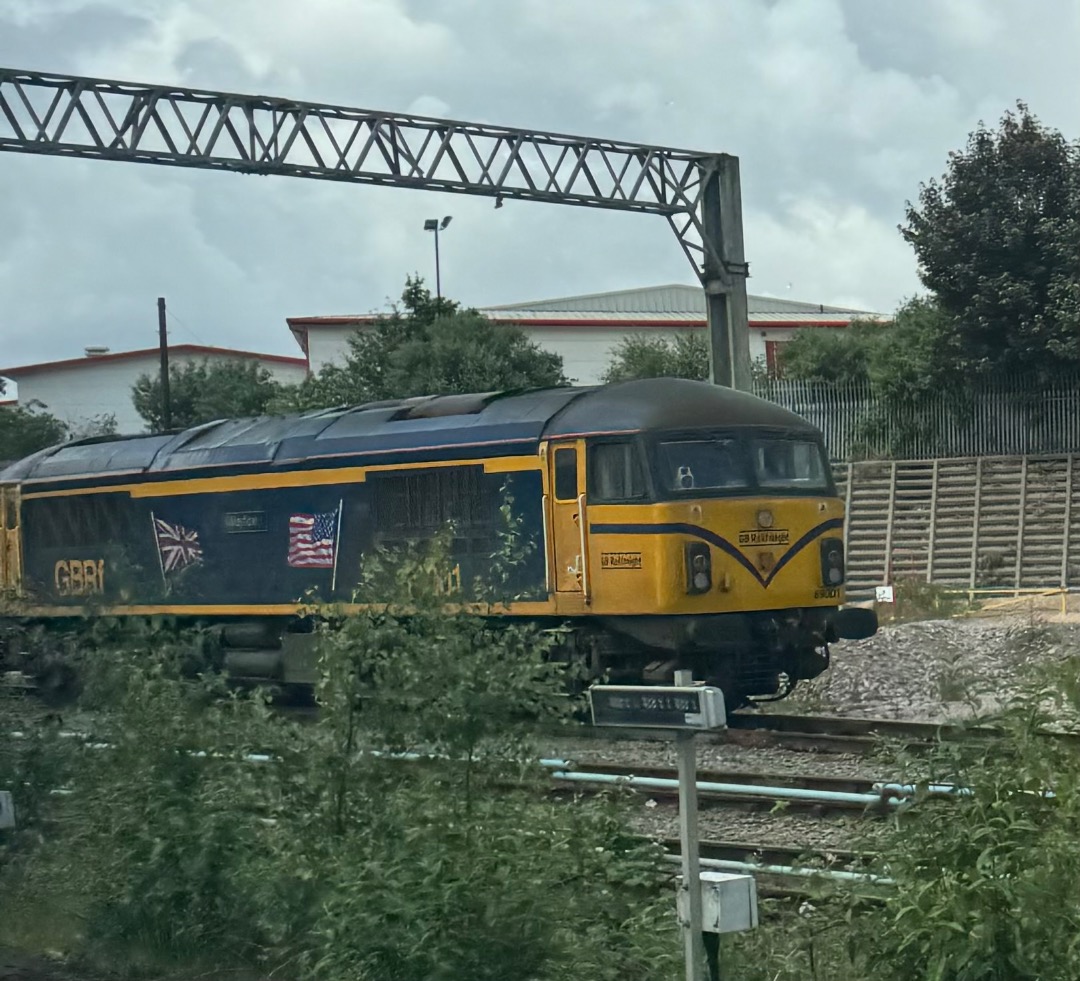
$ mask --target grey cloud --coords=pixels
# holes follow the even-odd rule
[[[18,68],[48,71],[72,70],[79,53],[106,45],[123,45],[137,39],[151,29],[151,21],[138,14],[121,11],[105,5],[88,4],[72,10],[55,9],[49,14],[21,23],[12,16],[0,13],[0,64]]]
[[[219,89],[237,92],[247,92],[260,85],[264,80],[259,78],[249,69],[242,56],[233,45],[220,38],[200,38],[184,46],[177,56],[175,64],[183,84],[195,88]]]
[[[1077,1],[1034,16],[1020,0],[967,4],[969,18],[992,9],[1007,27],[951,15],[938,0],[773,0],[691,0],[675,5],[643,0],[521,0],[513,4],[469,0],[202,0],[146,3],[124,0],[72,8],[73,0],[36,0],[35,9],[56,11],[17,27],[0,2],[0,63],[99,74],[397,110],[733,153],[741,157],[752,290],[887,309],[917,288],[913,259],[894,229],[919,182],[937,174],[980,116],[991,122],[1019,95],[1049,122],[1080,135],[1080,113],[1073,99],[1080,73],[1066,49],[1076,35]],[[421,229],[424,217],[452,213],[456,220],[441,241],[444,290],[474,305],[694,278],[663,219],[510,201],[497,212],[489,199],[336,184],[0,154],[0,179],[18,193],[0,195],[0,326],[6,363],[65,356],[94,341],[118,348],[152,343],[154,298],[166,294],[179,338],[295,354],[285,315],[369,311],[398,294],[409,272],[433,279],[432,240]]]

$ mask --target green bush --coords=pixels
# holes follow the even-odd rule
[[[792,902],[765,899],[758,931],[723,940],[729,974],[751,981],[1056,981],[1073,981],[1080,976],[1080,943],[1075,926],[1080,917],[1080,761],[1075,744],[1046,738],[1047,725],[1080,719],[1080,656],[1059,657],[1060,635],[1043,636],[1041,664],[1033,661],[1019,694],[1002,713],[971,722],[999,726],[1003,738],[940,742],[929,755],[892,751],[879,762],[893,779],[916,786],[915,797],[891,813],[884,827],[876,821],[852,845],[877,856],[868,870],[893,881],[889,889],[875,888],[872,902],[863,888],[821,886],[817,896]],[[929,790],[942,784],[966,789],[946,796]]]
[[[436,548],[369,565],[369,587],[385,594],[389,575],[397,601],[333,622],[331,609],[319,632],[319,718],[303,725],[272,711],[262,692],[231,692],[218,677],[194,670],[205,661],[202,638],[151,627],[101,625],[87,635],[82,703],[93,726],[92,742],[65,741],[70,770],[59,778],[71,793],[47,799],[51,825],[34,854],[28,889],[80,924],[73,952],[109,969],[248,968],[316,980],[347,977],[377,981],[444,978],[568,981],[572,978],[651,980],[678,976],[679,946],[667,870],[656,849],[627,834],[618,800],[554,800],[527,736],[535,719],[560,719],[572,710],[560,668],[544,657],[551,641],[538,631],[463,612],[445,590],[445,555]]]
[[[898,575],[894,580],[895,602],[887,619],[892,622],[906,622],[948,618],[958,615],[970,607],[966,597],[954,590],[926,581],[924,577],[917,575]]]
[[[1038,707],[1052,691],[1032,692],[997,720],[1007,734],[1002,742],[943,743],[930,761],[915,765],[905,777],[925,788],[932,783],[956,784],[971,791],[948,799],[931,799],[923,788],[914,804],[898,813],[882,852],[882,869],[896,881],[896,890],[884,913],[855,935],[864,952],[868,976],[885,979],[925,978],[929,981],[1063,981],[1080,977],[1080,943],[1074,927],[1080,915],[1080,766],[1074,748],[1053,743],[1038,731],[1049,720]]]
[[[55,814],[61,829],[39,871],[39,884],[65,902],[82,919],[85,952],[102,961],[124,960],[134,965],[196,960],[206,951],[227,967],[256,958],[261,938],[251,927],[259,919],[246,880],[265,871],[266,849],[256,817],[264,803],[263,770],[243,757],[263,744],[259,732],[283,744],[284,732],[257,697],[232,697],[218,683],[184,680],[179,650],[132,649],[99,653],[91,664],[89,698],[102,699],[102,686],[110,688],[111,707],[94,713],[94,742],[81,748],[67,788],[72,791]]]

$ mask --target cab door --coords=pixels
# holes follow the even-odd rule
[[[567,440],[549,443],[547,452],[550,537],[550,564],[554,571],[552,578],[560,608],[567,607],[589,603],[591,596],[588,565],[588,534],[585,489],[585,444],[583,440]]]
[[[1,485],[0,490],[0,593],[17,591],[20,585],[21,575],[19,532],[19,492],[18,485]]]

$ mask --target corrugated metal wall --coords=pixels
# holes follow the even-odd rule
[[[871,461],[835,464],[837,485],[847,504],[848,578],[850,595],[856,599],[871,597],[875,586],[913,575],[940,585],[968,589],[1080,588],[1080,454],[1027,456],[994,456],[927,460]]]

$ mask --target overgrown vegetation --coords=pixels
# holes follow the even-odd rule
[[[703,331],[683,331],[667,336],[631,335],[622,339],[612,352],[610,362],[603,377],[605,383],[635,379],[661,377],[672,377],[703,381],[709,379],[709,355],[707,339]]]
[[[169,366],[170,403],[170,429],[182,429],[221,419],[260,415],[266,413],[271,403],[280,398],[285,387],[275,381],[270,371],[256,361],[234,360],[212,362],[207,359]],[[164,409],[160,375],[143,374],[138,378],[132,390],[132,402],[150,432],[161,432],[164,427]]]
[[[461,308],[455,301],[434,297],[418,276],[408,278],[399,305],[349,337],[349,348],[340,364],[329,364],[298,386],[284,391],[274,405],[278,411],[302,410],[425,395],[458,394],[552,386],[566,384],[561,356],[541,349],[517,327],[496,322],[474,310]]]
[[[158,625],[124,626],[102,620],[79,637],[88,679],[76,715],[20,724],[30,738],[0,741],[0,785],[16,790],[21,829],[0,840],[0,941],[62,951],[77,961],[146,975],[245,972],[250,976],[395,981],[466,978],[553,981],[676,979],[682,967],[669,873],[656,848],[629,833],[620,800],[553,800],[528,738],[532,722],[567,717],[566,670],[544,657],[550,636],[456,610],[446,562],[448,537],[427,548],[368,561],[358,598],[395,597],[347,619],[320,609],[318,719],[304,723],[271,710],[262,691],[230,691],[215,674],[201,674],[203,640]],[[972,721],[1000,726],[1003,739],[943,743],[927,756],[892,748],[879,768],[918,793],[884,819],[866,823],[873,873],[891,880],[889,888],[825,887],[809,900],[763,900],[760,929],[721,942],[725,974],[755,981],[1013,981],[1070,981],[1080,975],[1080,949],[1073,926],[1080,916],[1080,758],[1074,744],[1049,740],[1042,731],[1052,723],[1080,726],[1080,656],[1067,651],[1056,629],[1043,625],[1017,635],[1017,663],[1029,679],[999,715]],[[509,518],[496,566],[510,579],[519,543]],[[86,731],[88,742],[61,737],[62,729]],[[479,601],[501,602],[498,589]]]
[[[229,692],[214,675],[193,676],[200,652],[196,639],[153,627],[120,631],[103,624],[84,639],[88,680],[80,705],[93,725],[92,744],[48,738],[46,725],[14,755],[0,756],[0,785],[13,787],[23,807],[23,828],[0,855],[0,891],[14,909],[28,897],[47,897],[51,922],[74,925],[48,942],[94,964],[140,971],[245,969],[313,979],[659,979],[677,977],[679,949],[666,873],[657,849],[629,835],[617,801],[553,800],[526,733],[535,719],[560,719],[570,711],[562,668],[543,658],[550,641],[535,630],[448,610],[445,553],[438,542],[429,550],[369,563],[363,589],[385,596],[389,573],[396,601],[320,628],[318,721],[304,725],[271,711],[262,692]],[[27,923],[0,916],[0,941],[18,939]]]
[[[868,901],[865,890],[823,886],[818,897],[797,902],[767,901],[762,904],[762,926],[757,932],[726,940],[728,973],[752,981],[911,981],[1070,981],[1080,975],[1080,948],[1074,927],[1080,915],[1080,842],[1080,757],[1075,744],[1047,738],[1046,730],[1080,719],[1080,655],[1061,656],[1054,631],[1032,631],[1024,643],[1037,644],[1042,656],[1029,664],[1028,681],[1002,712],[972,722],[1000,727],[1002,739],[943,742],[929,755],[913,755],[893,747],[882,760],[898,782],[919,788],[911,800],[893,810],[883,829],[878,822],[861,846],[877,856],[869,871],[892,880],[883,901]]]
[[[961,614],[972,606],[967,597],[957,590],[926,581],[925,576],[917,574],[894,576],[894,602],[890,604],[879,604],[877,608],[880,621],[888,623],[898,623],[936,619],[944,619]]]

